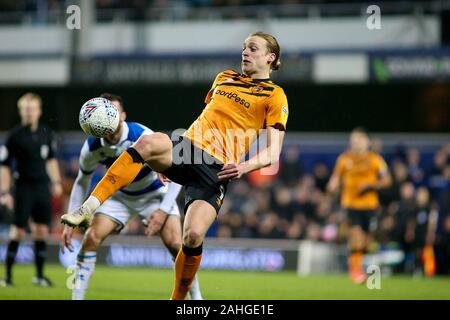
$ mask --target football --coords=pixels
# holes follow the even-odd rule
[[[79,123],[82,129],[87,135],[103,138],[113,133],[117,130],[119,124],[120,114],[118,110],[110,100],[103,98],[93,98],[84,103],[79,114]]]

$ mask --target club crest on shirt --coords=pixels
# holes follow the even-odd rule
[[[282,115],[282,121],[286,123],[288,118],[289,113],[287,108],[285,107],[287,106],[283,106],[282,108],[282,112],[281,117]]]
[[[254,94],[256,94],[262,92],[264,88],[261,86],[255,86],[251,88],[251,92]]]

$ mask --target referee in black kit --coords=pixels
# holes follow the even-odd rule
[[[0,147],[0,202],[14,211],[13,225],[11,226],[8,246],[6,256],[6,277],[0,281],[0,286],[12,286],[12,269],[20,241],[24,239],[30,216],[33,221],[30,225],[34,241],[36,276],[33,280],[34,284],[44,287],[52,286],[51,281],[43,275],[43,268],[46,255],[46,242],[52,217],[51,194],[57,197],[62,194],[61,178],[57,161],[55,157],[55,143],[51,130],[38,122],[42,113],[42,102],[40,96],[32,93],[27,93],[18,100],[18,107],[21,120],[21,124],[12,129],[9,133],[5,145]],[[14,193],[12,187],[14,178]]]

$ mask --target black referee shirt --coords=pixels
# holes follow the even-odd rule
[[[49,183],[49,178],[46,169],[46,164],[47,160],[54,158],[56,145],[52,131],[46,126],[40,124],[34,133],[28,126],[17,126],[10,131],[5,144],[0,150],[0,164],[13,168],[14,160],[15,164],[17,182],[28,182],[32,183],[36,182]]]

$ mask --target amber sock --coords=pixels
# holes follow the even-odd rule
[[[184,300],[191,286],[192,282],[199,267],[201,261],[202,255],[202,245],[195,248],[190,248],[183,245],[179,252],[175,261],[175,282],[174,287],[171,298],[173,300]]]
[[[144,160],[134,148],[130,148],[122,153],[107,171],[92,193],[92,196],[96,197],[102,204],[105,201],[117,191],[122,188],[130,184],[138,174],[143,166]]]
[[[359,251],[352,251],[348,259],[349,272],[352,273],[357,273],[362,272],[363,268],[363,251],[357,250]]]

